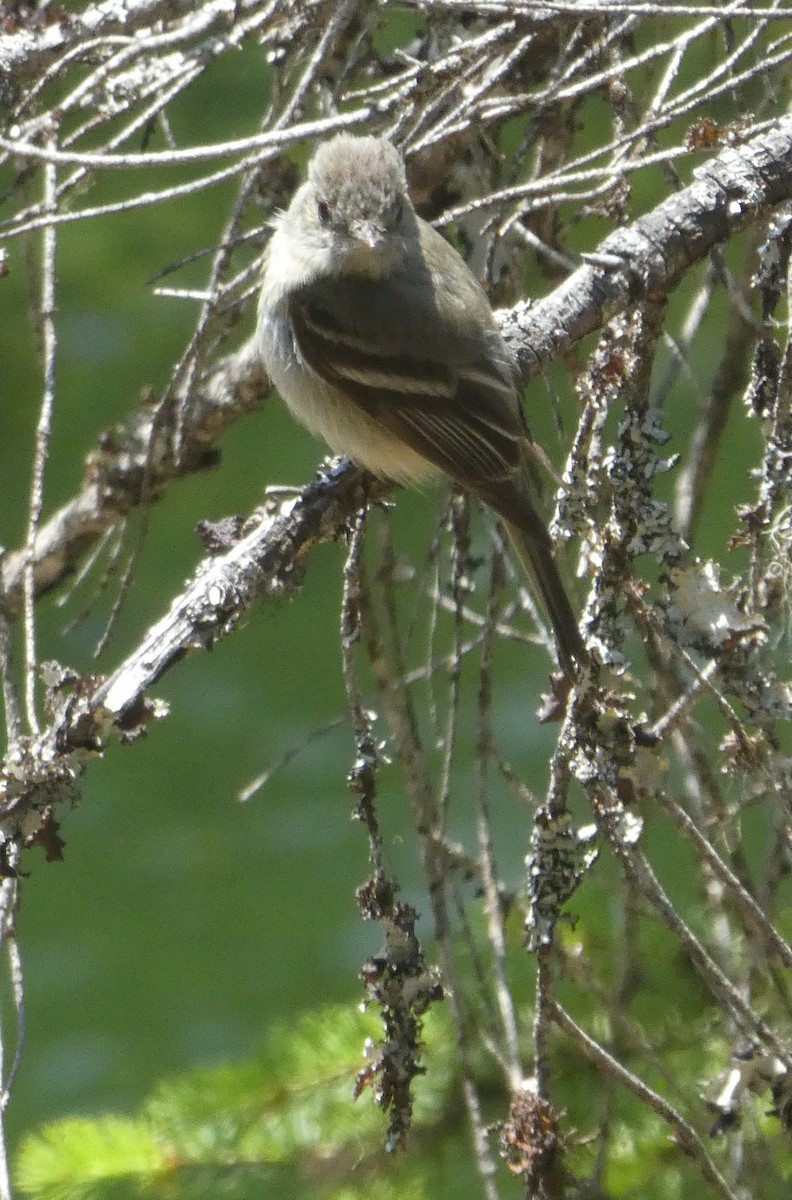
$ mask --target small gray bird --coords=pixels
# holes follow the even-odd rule
[[[531,441],[520,403],[515,362],[501,336],[486,295],[457,251],[415,213],[408,195],[404,164],[397,150],[383,138],[339,134],[316,150],[305,181],[286,210],[278,215],[266,254],[259,310],[258,336],[267,373],[296,419],[325,441],[334,453],[346,455],[378,477],[400,483],[413,483],[442,472],[499,514],[521,561],[553,625],[561,665],[572,680],[589,658],[553,556],[551,539],[533,503],[528,462]]]

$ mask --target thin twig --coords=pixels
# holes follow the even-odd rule
[[[36,707],[36,677],[38,666],[36,649],[35,588],[34,555],[43,509],[45,469],[48,463],[55,398],[55,374],[57,339],[55,322],[56,304],[56,264],[57,232],[52,226],[44,230],[42,240],[42,277],[40,313],[43,365],[43,392],[37,428],[26,542],[24,582],[25,672],[25,708],[30,733],[37,734],[39,729]],[[57,191],[57,170],[54,163],[47,163],[44,170],[44,207],[54,211]],[[52,132],[48,143],[54,146],[55,138]]]

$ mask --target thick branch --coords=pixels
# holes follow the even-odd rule
[[[693,184],[669,197],[642,218],[608,236],[582,266],[548,297],[528,307],[518,306],[513,312],[501,314],[504,326],[517,352],[525,380],[540,374],[549,363],[613,317],[655,295],[662,296],[671,292],[687,271],[714,248],[792,196],[792,119],[788,118],[740,147],[726,146],[718,156],[695,170]]]
[[[371,487],[358,469],[343,463],[337,470],[304,488],[299,496],[257,513],[253,528],[221,554],[206,559],[164,617],[150,629],[136,650],[107,679],[79,679],[53,664],[45,669],[51,724],[36,738],[19,738],[7,756],[8,771],[0,773],[0,844],[36,830],[36,818],[29,815],[32,807],[45,820],[53,805],[69,797],[87,756],[101,749],[111,727],[128,737],[135,737],[149,720],[161,714],[161,708],[147,700],[146,692],[167,670],[192,650],[210,648],[218,639],[235,629],[258,599],[298,586],[302,558],[314,543],[336,538],[371,495]]]
[[[334,472],[306,486],[299,495],[258,514],[253,528],[223,554],[203,561],[185,590],[175,599],[165,617],[150,629],[140,646],[96,691],[91,702],[117,722],[143,699],[148,688],[191,649],[208,649],[221,637],[233,631],[258,599],[298,587],[301,559],[315,543],[338,538],[370,495],[361,472],[346,462]]]

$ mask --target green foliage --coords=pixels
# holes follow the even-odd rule
[[[338,1006],[307,1014],[294,1025],[272,1029],[258,1055],[249,1062],[193,1071],[159,1086],[135,1119],[110,1116],[59,1121],[26,1138],[18,1158],[16,1177],[20,1193],[35,1200],[155,1200],[199,1200],[203,1197],[248,1197],[252,1194],[285,1196],[303,1194],[305,1176],[312,1178],[311,1191],[340,1200],[357,1200],[382,1194],[383,1178],[399,1177],[399,1196],[417,1200],[430,1193],[425,1189],[427,1161],[436,1157],[430,1132],[441,1124],[453,1092],[451,1035],[446,1017],[430,1014],[424,1022],[430,1073],[418,1081],[415,1111],[416,1138],[427,1153],[404,1156],[395,1164],[381,1152],[384,1120],[365,1092],[355,1103],[353,1096],[355,1078],[362,1065],[362,1046],[379,1033],[376,1017]],[[353,1167],[362,1177],[350,1184],[347,1179]]]
[[[147,1120],[131,1120],[110,1116],[95,1119],[71,1118],[54,1123],[26,1142],[21,1151],[18,1172],[19,1185],[25,1194],[55,1200],[92,1200],[106,1193],[107,1187],[146,1186],[162,1169],[162,1154]]]
[[[352,1096],[366,1041],[381,1035],[376,1013],[329,1005],[271,1030],[255,1057],[247,1061],[191,1071],[159,1085],[135,1117],[106,1116],[58,1121],[25,1138],[16,1162],[18,1194],[33,1200],[249,1200],[253,1196],[283,1200],[311,1195],[325,1200],[415,1200],[465,1194],[470,1181],[469,1152],[448,1011],[441,1005],[424,1018],[426,1074],[417,1079],[413,1132],[406,1152],[389,1157],[383,1149],[386,1120],[365,1091],[355,1102]],[[700,1184],[687,1159],[679,1155],[665,1123],[617,1086],[606,1086],[576,1058],[562,1055],[555,1084],[568,1104],[564,1150],[570,1171],[579,1178],[589,1176],[596,1149],[589,1132],[609,1109],[611,1116],[606,1189],[613,1198],[641,1195],[642,1200],[693,1199]],[[707,1075],[727,1050],[706,1036],[702,1021],[695,1064],[687,1059],[681,1074]],[[493,1114],[505,1115],[506,1102],[485,1059],[474,1054],[478,1085]],[[520,1179],[510,1180],[504,1168],[499,1185],[503,1197],[524,1195]],[[662,1093],[668,1091],[668,1080],[652,1080]]]

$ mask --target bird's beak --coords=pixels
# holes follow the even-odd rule
[[[383,240],[383,234],[381,229],[376,226],[373,222],[367,221],[362,221],[355,224],[352,230],[355,240],[368,250],[373,251],[379,248]]]

